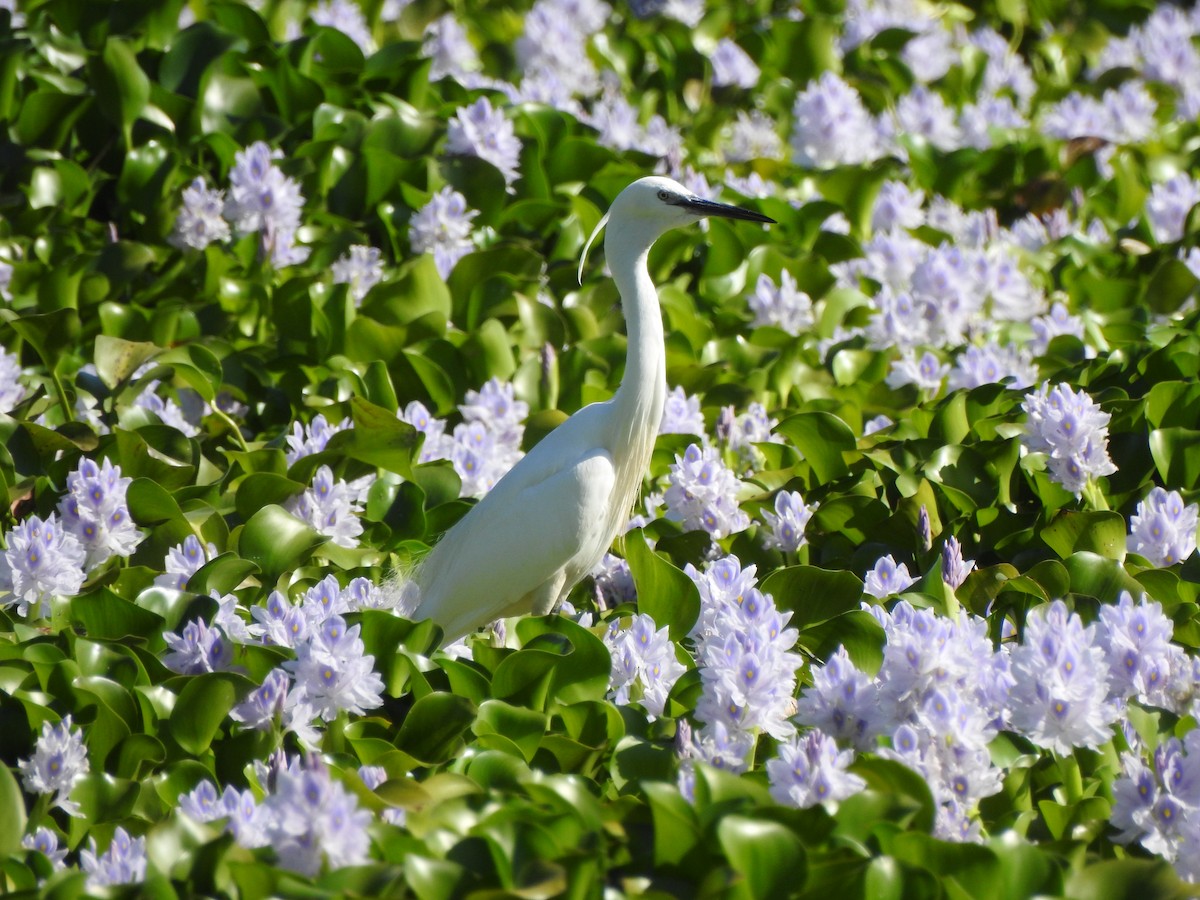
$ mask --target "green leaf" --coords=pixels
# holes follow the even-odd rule
[[[130,341],[106,335],[98,335],[95,340],[94,361],[99,378],[111,390],[129,378],[138,367],[162,350],[154,343]]]
[[[1066,878],[1064,894],[1078,900],[1142,900],[1149,897],[1164,900],[1194,896],[1194,892],[1181,882],[1168,863],[1163,860],[1153,860],[1128,858],[1120,860],[1102,860],[1084,868],[1073,869]]]
[[[1189,491],[1200,487],[1200,430],[1181,427],[1171,427],[1152,430],[1149,437],[1150,450],[1160,478],[1166,483],[1177,489]]]
[[[26,827],[26,816],[24,798],[20,787],[8,766],[0,766],[0,858],[19,851]]]
[[[559,704],[574,704],[590,700],[603,700],[607,694],[611,672],[611,660],[608,648],[600,638],[570,619],[559,615],[540,616],[525,616],[516,623],[516,632],[524,646],[530,646],[541,636],[551,635],[565,638],[569,645],[563,659],[555,668],[549,696]]]
[[[509,704],[499,700],[489,699],[480,706],[472,727],[475,734],[481,737],[491,734],[503,736],[518,749],[526,762],[531,762],[547,729],[548,719],[543,713]]]
[[[789,625],[804,630],[807,626],[826,621],[843,613],[858,609],[863,596],[863,582],[851,572],[826,570],[811,566],[797,566],[777,569],[764,579],[761,586],[763,592],[772,596],[779,609],[794,612]]]
[[[656,866],[679,864],[696,848],[700,840],[700,829],[694,808],[683,796],[676,784],[657,781],[646,781],[641,785],[652,815],[654,830],[654,862]]]
[[[280,506],[268,505],[258,510],[242,528],[238,542],[238,551],[242,557],[258,566],[264,574],[266,583],[273,584],[281,574],[295,569],[309,557],[313,549],[325,540],[304,522],[293,516]]]
[[[187,680],[179,693],[169,719],[169,734],[184,750],[195,756],[203,754],[209,747],[228,714],[237,701],[239,685],[249,689],[250,683],[245,678],[224,673],[209,673],[195,676],[185,676]]]
[[[452,758],[462,746],[462,736],[470,728],[476,717],[476,708],[468,699],[440,691],[428,694],[415,702],[401,725],[396,741],[398,747],[421,763],[431,765],[444,762]]]
[[[126,147],[130,144],[129,137],[133,123],[143,111],[149,101],[150,83],[146,73],[140,68],[135,53],[122,38],[110,37],[105,43],[95,75],[98,105],[106,117],[122,128],[126,137]]]
[[[717,826],[717,834],[721,847],[734,871],[745,880],[739,895],[755,898],[783,897],[804,881],[806,873],[806,852],[798,837],[787,828],[779,823],[736,815],[726,815]]]
[[[774,431],[784,436],[799,452],[812,469],[818,482],[827,483],[847,473],[848,468],[845,454],[853,452],[856,446],[856,440],[853,432],[846,423],[833,414],[825,412],[801,412],[787,418],[774,427]]]
[[[1126,551],[1126,523],[1124,517],[1117,513],[1109,511],[1087,511],[1083,512],[1061,511],[1051,524],[1042,530],[1040,537],[1064,560],[1077,550],[1089,551],[1119,562],[1124,559]]]
[[[624,548],[637,593],[639,611],[651,616],[659,627],[666,625],[673,640],[682,640],[691,630],[699,616],[700,602],[698,589],[689,577],[665,558],[651,550],[641,529],[633,529],[624,536]]]
[[[1074,553],[1064,561],[1070,580],[1071,592],[1093,597],[1105,603],[1116,603],[1122,591],[1129,591],[1135,599],[1145,593],[1139,582],[1135,579],[1116,561],[1102,557],[1087,551],[1079,551]]]

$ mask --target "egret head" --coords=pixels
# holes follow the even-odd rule
[[[757,212],[699,197],[674,180],[661,176],[648,176],[637,180],[621,191],[608,211],[598,224],[586,244],[580,262],[580,281],[588,250],[602,228],[610,221],[631,239],[644,242],[648,245],[670,229],[686,225],[708,216],[715,216],[771,224],[774,220]]]

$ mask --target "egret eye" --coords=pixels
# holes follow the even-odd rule
[[[659,199],[665,202],[669,200],[670,196],[669,192],[665,190],[659,190],[657,194]]]

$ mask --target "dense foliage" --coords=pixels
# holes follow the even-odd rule
[[[502,3],[23,0],[0,12],[0,476],[4,540],[0,574],[0,877],[5,891],[54,897],[577,896],[1149,897],[1187,895],[1200,875],[1200,631],[1195,501],[1200,495],[1198,275],[1200,15],[1150,3],[753,2],[552,0]],[[618,191],[652,170],[777,219],[772,228],[715,220],[662,237],[649,257],[666,324],[670,401],[632,528],[558,615],[505,621],[448,647],[431,622],[409,622],[402,573],[533,444],[580,406],[612,395],[626,352],[618,298],[596,249],[577,280],[583,246]]]

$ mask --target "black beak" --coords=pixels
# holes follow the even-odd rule
[[[731,205],[695,197],[690,197],[681,201],[679,205],[700,216],[714,216],[770,224],[776,224],[775,220],[754,211]]]

